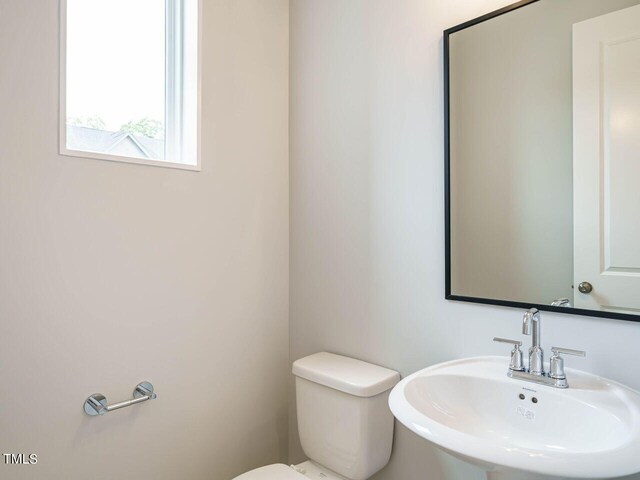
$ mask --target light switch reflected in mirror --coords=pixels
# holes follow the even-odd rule
[[[518,3],[492,15],[444,32],[447,79],[447,208],[447,298],[521,307],[536,306],[541,309],[640,320],[640,272],[640,0],[539,0]]]

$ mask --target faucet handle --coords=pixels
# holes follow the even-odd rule
[[[514,347],[511,352],[511,356],[509,368],[512,371],[523,371],[525,370],[523,362],[523,355],[520,349],[522,342],[518,340],[507,339],[498,337],[494,337],[493,341],[495,342],[512,344]]]
[[[493,340],[494,342],[505,343],[514,345],[514,347],[520,347],[522,344],[522,342],[518,340],[515,340],[498,337],[494,337]]]
[[[554,355],[550,358],[550,366],[549,377],[556,381],[556,386],[563,388],[567,388],[568,384],[566,380],[566,375],[564,369],[564,361],[560,354],[565,354],[583,357],[587,356],[585,351],[576,350],[560,347],[552,347],[551,349]]]
[[[570,349],[562,347],[552,347],[551,350],[555,355],[555,356],[559,356],[561,354],[573,355],[575,356],[586,357],[586,352],[580,350]]]

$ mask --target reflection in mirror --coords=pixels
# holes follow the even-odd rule
[[[449,203],[448,227],[450,231],[447,298],[516,305],[521,304],[592,310],[621,318],[640,313],[640,0],[539,0],[490,18],[445,32],[448,41]]]

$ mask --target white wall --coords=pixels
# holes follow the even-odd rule
[[[38,453],[36,466],[9,466],[0,461],[0,479],[89,479],[226,480],[254,466],[287,458],[288,302],[288,0],[204,0],[203,16],[202,173],[58,156],[58,1],[48,0],[0,0],[0,373],[0,453]],[[81,407],[87,395],[101,391],[111,402],[127,399],[138,381],[152,380],[159,399],[97,418],[86,417]]]
[[[323,349],[395,368],[405,375],[437,362],[473,355],[508,353],[504,346],[491,343],[492,336],[520,336],[521,310],[444,301],[442,30],[509,3],[503,0],[291,0],[291,88],[290,121],[291,207],[290,308],[292,360]],[[640,389],[640,377],[632,367],[639,359],[640,324],[583,317],[543,314],[542,338],[545,345],[557,344],[588,350],[587,359],[567,359],[568,364],[616,379]],[[391,464],[375,480],[470,480],[483,478],[482,472],[442,453],[398,425]],[[291,413],[291,462],[303,459],[296,435],[294,395],[290,383]]]

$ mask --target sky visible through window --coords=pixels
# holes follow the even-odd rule
[[[138,123],[145,120],[156,125],[156,133],[147,131],[147,136],[158,138],[164,137],[165,93],[165,1],[158,0],[67,0],[67,63],[66,108],[68,123],[112,131],[121,131],[125,125]]]

